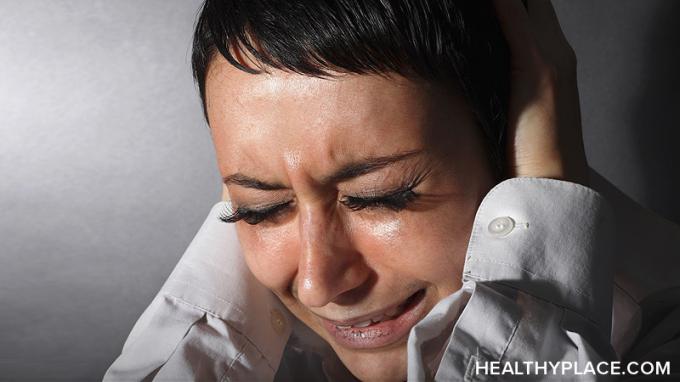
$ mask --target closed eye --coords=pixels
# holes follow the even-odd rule
[[[391,194],[365,197],[353,196],[345,196],[340,202],[347,207],[354,211],[361,210],[367,208],[386,208],[395,211],[400,211],[408,207],[419,195],[411,189],[407,189],[389,193]]]
[[[234,212],[230,213],[225,210],[218,217],[220,220],[226,223],[233,223],[242,220],[251,225],[255,225],[267,219],[270,219],[283,212],[291,205],[291,201],[284,202],[260,208],[238,207]]]
[[[346,196],[339,202],[353,211],[357,211],[365,209],[382,208],[386,208],[393,211],[401,211],[420,196],[411,189],[407,189],[385,195],[379,196],[362,197],[354,196]],[[238,207],[233,213],[223,212],[217,217],[222,221],[226,223],[233,223],[242,220],[251,225],[256,225],[268,219],[272,219],[276,216],[282,213],[290,206],[291,202],[286,202],[264,208],[254,209],[243,207]]]
[[[341,198],[339,202],[353,211],[357,211],[365,209],[383,208],[397,212],[405,209],[421,195],[413,190],[421,181],[423,177],[419,177],[408,184],[396,190],[381,194],[356,195],[352,196],[348,195]],[[230,212],[227,208],[217,217],[222,221],[228,223],[233,223],[242,220],[251,225],[255,225],[267,220],[271,220],[283,213],[293,206],[293,200],[275,204],[260,208],[238,207],[234,212]]]

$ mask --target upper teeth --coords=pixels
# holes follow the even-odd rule
[[[352,325],[336,325],[340,329],[348,329],[352,327],[359,328],[363,328],[376,323],[389,319],[396,317],[400,312],[400,306],[397,306],[389,311],[378,316],[371,318],[368,320]]]
[[[367,320],[369,321],[366,321],[352,325],[353,327],[357,327],[361,328],[366,327],[372,324],[373,323],[372,320]]]

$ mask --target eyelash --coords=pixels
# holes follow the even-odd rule
[[[397,212],[407,208],[414,201],[418,198],[419,194],[413,191],[416,185],[411,183],[408,187],[381,195],[374,195],[365,197],[355,196],[346,196],[339,201],[352,211],[357,211],[365,209],[384,208]],[[233,213],[229,213],[225,204],[225,209],[219,214],[218,219],[226,223],[233,223],[242,220],[251,225],[255,225],[265,220],[274,218],[278,214],[282,212],[290,206],[292,202],[286,202],[258,209],[251,209],[242,207],[238,207]]]
[[[361,210],[367,208],[386,208],[396,212],[403,210],[418,197],[418,194],[413,191],[412,188],[408,188],[400,190],[383,195],[365,197],[351,196],[344,197],[340,202],[347,207],[354,211]]]
[[[281,212],[289,206],[291,203],[290,201],[258,209],[251,209],[242,207],[238,207],[233,213],[228,213],[226,204],[224,209],[217,218],[226,223],[233,223],[242,220],[251,225],[255,225],[267,219],[271,219],[277,214]]]

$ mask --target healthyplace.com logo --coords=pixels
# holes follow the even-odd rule
[[[646,361],[640,362],[632,361],[624,363],[620,361],[583,362],[573,361],[508,361],[504,362],[498,361],[475,361],[475,372],[479,375],[670,375],[670,361]]]

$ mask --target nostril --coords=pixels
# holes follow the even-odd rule
[[[374,271],[365,265],[355,264],[355,265],[336,270],[327,274],[319,272],[312,272],[298,273],[299,278],[295,280],[294,284],[291,288],[291,292],[294,297],[304,305],[310,307],[322,307],[330,303],[347,306],[356,304],[365,299],[371,291],[377,280],[377,276]]]
[[[332,302],[338,305],[347,306],[354,305],[366,299],[372,290],[377,281],[377,274],[369,268],[360,282],[355,282],[353,287],[342,292],[335,297]]]

